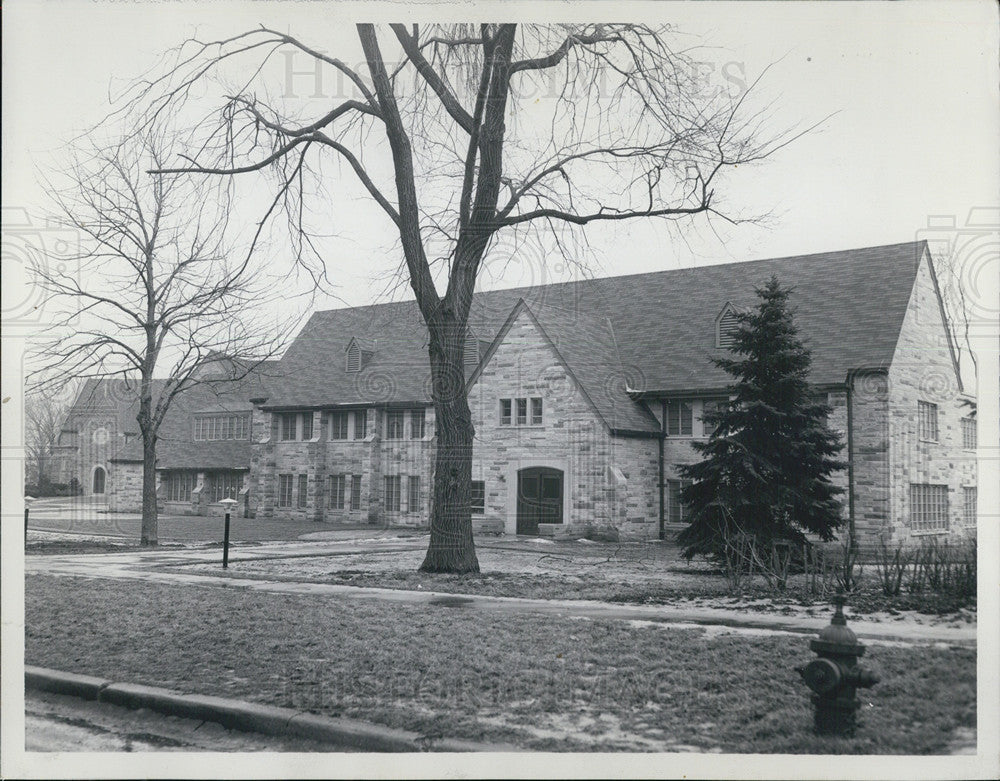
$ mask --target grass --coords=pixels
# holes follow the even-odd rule
[[[37,542],[30,542],[25,545],[25,553],[29,555],[61,555],[95,553],[112,553],[129,552],[142,550],[142,547],[133,543],[119,543],[85,540],[81,541],[65,540],[49,540]]]
[[[70,671],[369,720],[431,734],[510,743],[539,750],[684,750],[775,753],[931,754],[944,752],[955,729],[975,727],[975,651],[955,648],[874,646],[865,659],[884,681],[863,694],[862,725],[856,738],[843,740],[812,736],[808,692],[793,668],[812,657],[803,637],[708,635],[703,629],[671,630],[619,621],[575,620],[529,614],[499,615],[453,608],[390,604],[224,589],[32,575],[26,588],[26,662]]]
[[[490,571],[485,567],[481,574],[448,575],[420,573],[399,555],[393,554],[399,568],[365,568],[359,556],[346,563],[343,557],[277,557],[247,562],[235,561],[225,573],[212,565],[176,565],[165,568],[177,572],[196,571],[221,577],[255,578],[409,590],[426,590],[487,596],[604,601],[623,604],[677,604],[681,602],[723,598],[754,612],[782,612],[788,606],[829,608],[831,595],[813,593],[794,578],[786,592],[777,592],[760,583],[746,587],[739,596],[732,595],[722,574],[708,569],[688,569],[682,565],[666,566],[658,578],[655,570],[644,573],[643,577],[628,577],[633,574],[580,569],[580,574],[543,573],[530,571]],[[885,596],[874,579],[866,579],[859,588],[848,595],[851,612],[856,615],[883,612],[913,611],[933,615],[948,615],[967,609],[975,610],[975,599],[931,592]],[[368,554],[370,561],[379,554]]]

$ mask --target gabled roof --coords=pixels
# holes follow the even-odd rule
[[[620,360],[612,324],[608,318],[564,309],[551,305],[539,306],[539,315],[521,298],[490,346],[481,363],[470,375],[468,382],[474,384],[520,314],[524,313],[546,339],[593,409],[609,429],[617,431],[640,432],[655,432],[659,430],[658,422],[644,407],[635,403],[628,393],[629,379]]]
[[[763,286],[773,274],[790,289],[799,332],[813,352],[811,379],[815,384],[842,384],[850,368],[889,367],[926,241],[825,253],[699,267],[476,293],[469,321],[479,338],[494,338],[519,300],[523,299],[545,330],[562,330],[567,311],[574,314],[604,354],[610,349],[594,324],[609,320],[618,355],[588,356],[584,338],[577,350],[567,345],[568,361],[584,387],[601,387],[616,371],[628,377],[629,390],[657,392],[708,392],[726,387],[730,378],[710,361],[727,353],[715,345],[717,316],[727,302],[742,308],[756,305],[755,287]],[[430,403],[427,331],[414,301],[315,312],[282,359],[283,378],[275,383],[266,408],[284,408],[403,402]],[[349,337],[362,334],[378,339],[378,351],[362,372],[348,374],[340,357]]]

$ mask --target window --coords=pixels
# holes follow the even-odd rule
[[[717,322],[716,346],[720,348],[729,348],[734,344],[739,328],[739,324],[736,311],[728,303],[724,308]]]
[[[948,527],[948,501],[946,485],[919,484],[910,484],[910,507],[911,528],[916,532],[946,531]]]
[[[280,415],[281,435],[281,441],[290,441],[296,439],[296,431],[297,415],[294,413],[284,413]]]
[[[684,522],[687,516],[687,509],[681,500],[680,493],[681,489],[690,485],[693,482],[689,480],[671,479],[667,479],[668,493],[668,514],[669,522],[674,523]]]
[[[191,498],[191,493],[196,485],[197,473],[190,471],[177,471],[167,473],[165,489],[165,501],[178,502],[190,502]]]
[[[702,435],[709,438],[718,427],[706,421],[706,417],[719,412],[725,403],[725,400],[719,399],[708,399],[703,402],[701,419],[702,429]]]
[[[395,512],[399,512],[400,508],[400,497],[401,479],[398,475],[395,476],[384,476],[385,498],[385,507],[386,511]]]
[[[470,506],[472,514],[484,514],[485,510],[485,481],[473,480],[471,484],[471,497]]]
[[[352,475],[351,487],[350,510],[361,510],[361,502],[362,480],[361,475]]]
[[[938,442],[938,408],[936,404],[922,401],[918,401],[918,430],[919,438],[923,440]]]
[[[408,479],[408,511],[412,513],[417,512],[420,508],[420,494],[419,485],[420,481],[418,476],[410,476]]]
[[[422,439],[425,434],[425,411],[422,409],[410,410],[411,430],[411,439]]]
[[[209,496],[211,502],[218,502],[224,499],[238,499],[240,491],[243,489],[243,474],[239,472],[219,472],[214,474],[210,478]]]
[[[512,399],[500,399],[500,425],[505,426],[511,425],[512,421]]]
[[[291,507],[292,503],[293,479],[293,475],[289,474],[279,474],[278,497],[278,507]]]
[[[403,439],[404,433],[404,411],[386,411],[386,431],[385,438],[389,440],[394,440]]]
[[[311,440],[313,435],[313,416],[312,412],[302,413],[302,440]]]
[[[362,440],[366,438],[367,432],[366,428],[367,418],[367,410],[358,410],[354,412],[354,440]]]
[[[964,511],[964,522],[966,526],[975,527],[977,522],[977,487],[963,487]]]
[[[348,439],[348,412],[331,412],[329,415],[329,425],[330,423],[329,435],[331,440],[344,440]]]
[[[224,415],[202,416],[196,417],[194,421],[194,440],[199,441],[230,440],[244,440],[249,438],[250,428],[249,415]]]
[[[530,403],[530,425],[539,426],[543,424],[543,399],[539,397],[529,398],[500,399],[500,425],[507,426],[514,424],[518,426],[529,426],[529,401]]]
[[[298,479],[297,506],[304,509],[307,505],[308,493],[308,478],[306,474],[299,474]]]
[[[977,430],[975,417],[968,416],[961,419],[961,427],[963,448],[969,450],[975,450],[978,446]]]
[[[329,505],[330,509],[344,509],[345,503],[345,498],[346,476],[342,474],[340,475],[331,475],[329,478]]]
[[[691,436],[693,428],[693,405],[691,401],[677,400],[672,400],[667,402],[667,434],[671,436]]]
[[[346,372],[360,372],[362,359],[360,346],[356,342],[352,342],[349,346],[346,353]]]

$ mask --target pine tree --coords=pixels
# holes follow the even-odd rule
[[[828,541],[842,522],[839,494],[844,490],[830,483],[830,474],[845,467],[838,457],[843,445],[826,423],[829,407],[816,401],[807,381],[811,360],[810,351],[798,337],[788,300],[789,294],[774,277],[756,292],[760,300],[755,310],[737,314],[738,329],[731,349],[733,357],[713,361],[733,377],[728,400],[704,416],[707,425],[716,429],[707,441],[692,443],[704,460],[680,468],[681,476],[693,482],[680,493],[691,523],[677,538],[687,559],[699,554],[719,558],[736,534],[747,534],[758,551],[765,551],[778,539],[802,544],[808,531]]]

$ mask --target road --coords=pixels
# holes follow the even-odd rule
[[[218,724],[162,715],[145,709],[135,711],[113,705],[88,701],[73,697],[43,692],[27,691],[25,695],[26,751],[32,752],[96,751],[119,752],[172,751],[252,752],[259,751],[304,752],[342,752],[351,750],[302,739],[282,738],[229,730]]]

